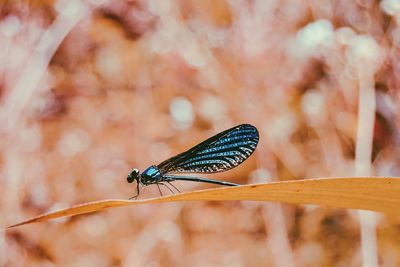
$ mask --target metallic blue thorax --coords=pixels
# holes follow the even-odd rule
[[[141,182],[144,184],[151,184],[159,182],[162,180],[162,175],[159,169],[155,166],[150,166],[146,170],[145,169],[141,175]]]

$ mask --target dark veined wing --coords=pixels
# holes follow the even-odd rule
[[[206,140],[190,149],[167,160],[161,163],[157,166],[162,174],[173,172],[209,173],[222,172],[233,168],[237,166],[247,159],[254,151],[259,141],[259,135],[258,131],[254,126],[247,124],[242,124],[224,131]]]

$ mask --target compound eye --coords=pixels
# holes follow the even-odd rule
[[[139,170],[137,169],[133,169],[129,175],[128,175],[127,179],[128,183],[132,183],[133,181],[138,179],[139,175]]]

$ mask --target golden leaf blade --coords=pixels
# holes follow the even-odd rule
[[[129,205],[181,201],[224,201],[231,200],[266,201],[272,201],[296,204],[310,204],[342,208],[359,209],[377,211],[392,214],[400,215],[400,178],[370,177],[353,177],[351,178],[324,178],[275,182],[264,184],[256,184],[231,187],[226,187],[195,191],[179,194],[141,200],[109,199],[84,203],[67,208],[43,214],[28,220],[6,227],[10,228],[31,223],[46,221],[52,219],[89,213],[113,207],[127,206]]]

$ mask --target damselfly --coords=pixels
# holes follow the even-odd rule
[[[228,186],[237,186],[238,184],[223,181],[197,177],[172,175],[169,173],[215,173],[229,170],[237,166],[243,162],[254,152],[259,140],[259,135],[258,131],[254,126],[247,124],[242,124],[224,131],[204,141],[190,149],[184,152],[164,161],[158,165],[151,166],[141,173],[137,169],[133,169],[127,178],[128,183],[132,183],[135,179],[137,183],[137,194],[134,198],[139,195],[139,185],[146,186],[156,184],[161,194],[159,185],[163,185],[173,192],[165,183],[169,184],[178,191],[179,191],[171,182],[176,180],[200,182],[210,183]]]

